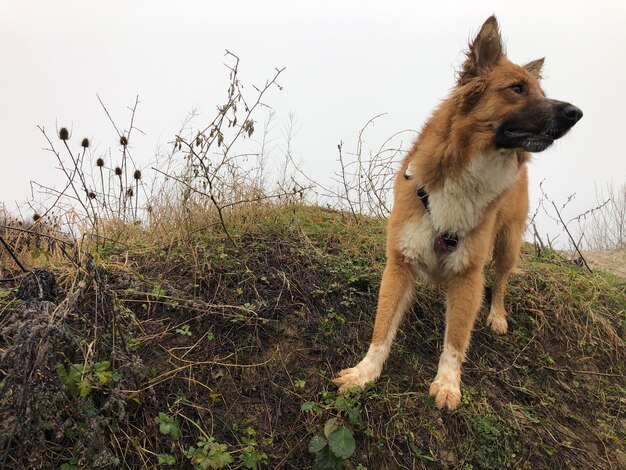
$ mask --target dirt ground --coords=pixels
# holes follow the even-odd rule
[[[371,330],[385,258],[383,221],[308,206],[278,206],[254,210],[254,221],[233,222],[233,241],[220,228],[197,230],[208,222],[203,218],[179,233],[128,230],[131,235],[112,237],[79,259],[53,245],[39,261],[47,264],[25,276],[11,270],[0,285],[0,468],[168,468],[317,469],[573,469],[611,470],[626,467],[624,403],[626,369],[624,281],[612,276],[589,275],[576,263],[564,262],[565,253],[537,253],[532,245],[523,245],[520,266],[524,274],[512,277],[507,296],[511,310],[509,334],[495,336],[485,324],[488,301],[481,310],[463,372],[462,404],[453,412],[439,412],[427,390],[436,373],[445,330],[445,295],[439,287],[416,282],[415,300],[396,339],[393,352],[380,379],[365,390],[339,395],[331,377],[363,356]],[[42,248],[39,238],[13,240],[26,254]],[[604,256],[612,265],[624,269],[623,253]],[[494,269],[485,270],[485,285],[493,285]]]
[[[611,272],[620,276],[626,278],[626,249],[619,249],[621,250],[599,251],[591,251],[583,252],[585,259],[591,268],[596,268]]]

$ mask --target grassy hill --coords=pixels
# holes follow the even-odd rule
[[[476,326],[463,375],[463,403],[452,413],[438,411],[426,391],[436,372],[444,331],[444,294],[439,288],[417,283],[416,301],[402,327],[380,380],[365,391],[338,396],[330,378],[362,357],[368,346],[384,259],[384,222],[314,207],[261,205],[229,228],[234,244],[213,224],[154,228],[118,227],[81,252],[45,246],[29,264],[54,271],[61,291],[56,301],[19,300],[15,293],[18,281],[0,284],[0,467],[19,468],[307,468],[395,469],[430,468],[602,469],[626,467],[626,283],[621,278],[601,273],[589,274],[548,252],[539,257],[526,245],[518,274],[511,279],[508,302],[511,313],[508,336],[496,336],[484,325],[484,307]],[[32,246],[21,251],[34,258]]]

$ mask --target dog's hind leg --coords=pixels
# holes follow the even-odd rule
[[[475,269],[451,280],[448,289],[446,319],[446,325],[443,351],[440,358],[437,374],[430,387],[430,395],[434,397],[436,406],[439,408],[446,407],[453,410],[459,404],[461,397],[460,387],[461,367],[469,343],[474,322],[481,304],[484,282],[481,270]]]
[[[495,275],[495,279],[492,291],[490,312],[487,318],[487,324],[495,333],[504,334],[508,331],[507,316],[507,312],[504,306],[504,300],[507,288],[508,280],[517,263],[519,256],[524,225],[518,224],[519,226],[509,226],[502,229],[495,240],[494,253]]]
[[[414,283],[416,276],[411,267],[396,255],[392,255],[389,260],[384,272],[381,285],[372,339],[369,349],[364,359],[353,368],[342,370],[334,381],[340,388],[341,392],[353,386],[364,387],[366,383],[373,381],[378,378],[382,370],[383,365],[389,354],[390,349],[400,323],[406,311],[410,306],[414,289]]]

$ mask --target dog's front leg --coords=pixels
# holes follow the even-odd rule
[[[384,363],[388,356],[393,341],[400,323],[411,302],[416,275],[410,266],[397,256],[392,255],[390,258],[383,274],[378,303],[372,339],[369,349],[364,359],[353,368],[342,370],[334,381],[343,391],[352,386],[364,387],[366,383],[373,381],[379,377]]]
[[[448,287],[445,336],[443,351],[440,358],[437,374],[430,387],[430,395],[434,397],[436,406],[440,408],[446,407],[451,410],[459,404],[461,397],[460,387],[461,367],[470,339],[472,328],[482,301],[483,285],[483,276],[481,270],[472,270],[451,280]]]

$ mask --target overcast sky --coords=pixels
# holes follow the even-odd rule
[[[544,87],[549,96],[576,104],[585,114],[571,133],[549,150],[537,155],[530,167],[532,207],[538,200],[538,182],[545,178],[545,187],[557,201],[577,192],[574,210],[590,207],[595,199],[595,186],[611,181],[620,185],[626,180],[626,161],[623,144],[626,103],[626,3],[620,0],[513,2],[491,1],[241,1],[51,1],[4,0],[0,1],[0,62],[2,69],[0,128],[0,200],[12,209],[30,196],[29,180],[54,185],[62,181],[54,173],[55,162],[46,151],[37,124],[53,132],[56,126],[70,126],[74,137],[91,137],[96,153],[114,145],[116,135],[96,99],[97,92],[123,128],[137,93],[141,99],[135,123],[146,135],[136,134],[131,146],[140,167],[153,160],[157,147],[170,141],[191,108],[209,114],[222,102],[228,77],[223,64],[225,48],[241,57],[240,75],[244,83],[261,85],[276,67],[287,67],[280,79],[283,91],[273,90],[265,101],[275,109],[277,123],[284,123],[290,111],[296,114],[298,131],[293,142],[295,155],[314,178],[324,181],[336,167],[337,143],[342,140],[353,147],[358,130],[371,116],[387,113],[366,136],[366,144],[376,148],[386,137],[402,129],[419,129],[431,111],[449,91],[468,40],[492,12],[498,16],[510,60],[521,63],[546,56]]]

